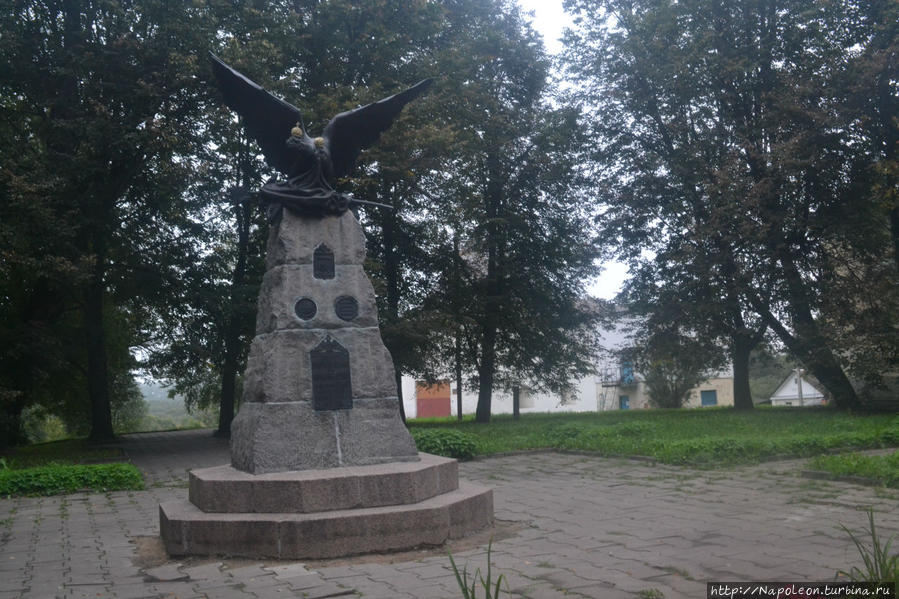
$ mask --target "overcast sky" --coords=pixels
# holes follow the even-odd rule
[[[562,34],[563,29],[570,23],[570,18],[563,9],[561,0],[519,0],[519,5],[526,11],[533,11],[535,18],[532,22],[535,29],[543,35],[545,45],[548,51],[555,54],[560,51],[561,45],[558,41]]]
[[[571,23],[571,18],[563,9],[561,0],[517,0],[525,11],[534,11],[532,25],[543,36],[545,45],[549,52],[555,54],[561,50],[561,44],[559,40],[565,27]],[[591,282],[588,288],[592,295],[606,299],[612,299],[619,291],[622,283],[627,278],[625,265],[616,262],[604,263],[604,271],[598,279]]]

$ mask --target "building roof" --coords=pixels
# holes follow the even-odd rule
[[[772,401],[776,399],[799,399],[799,377],[796,371],[792,371],[778,387],[770,398]],[[802,395],[804,399],[824,398],[824,394],[816,387],[804,376],[802,376]]]

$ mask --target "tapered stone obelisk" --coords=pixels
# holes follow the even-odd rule
[[[365,241],[360,225],[349,210],[340,216],[306,217],[284,210],[280,221],[271,228],[267,256],[267,267],[259,297],[256,334],[251,348],[243,384],[242,407],[232,426],[232,466],[252,474],[419,460],[416,446],[400,418],[393,362],[380,336],[374,290],[363,268]]]

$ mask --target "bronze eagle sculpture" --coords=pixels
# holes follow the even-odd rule
[[[309,215],[342,214],[352,203],[373,204],[336,191],[333,187],[335,179],[348,175],[361,151],[375,143],[383,132],[389,128],[406,104],[428,89],[434,80],[429,78],[399,93],[381,100],[334,116],[319,137],[311,138],[305,128],[298,108],[273,95],[210,53],[214,73],[226,105],[241,116],[248,135],[258,143],[268,164],[288,178],[284,181],[270,181],[261,188],[259,195],[268,208],[269,219],[274,221],[280,214],[282,206],[299,213]]]

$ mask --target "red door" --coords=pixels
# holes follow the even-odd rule
[[[416,418],[447,417],[451,416],[451,409],[450,386],[448,381],[442,381],[430,386],[423,382],[417,380],[416,385]]]

